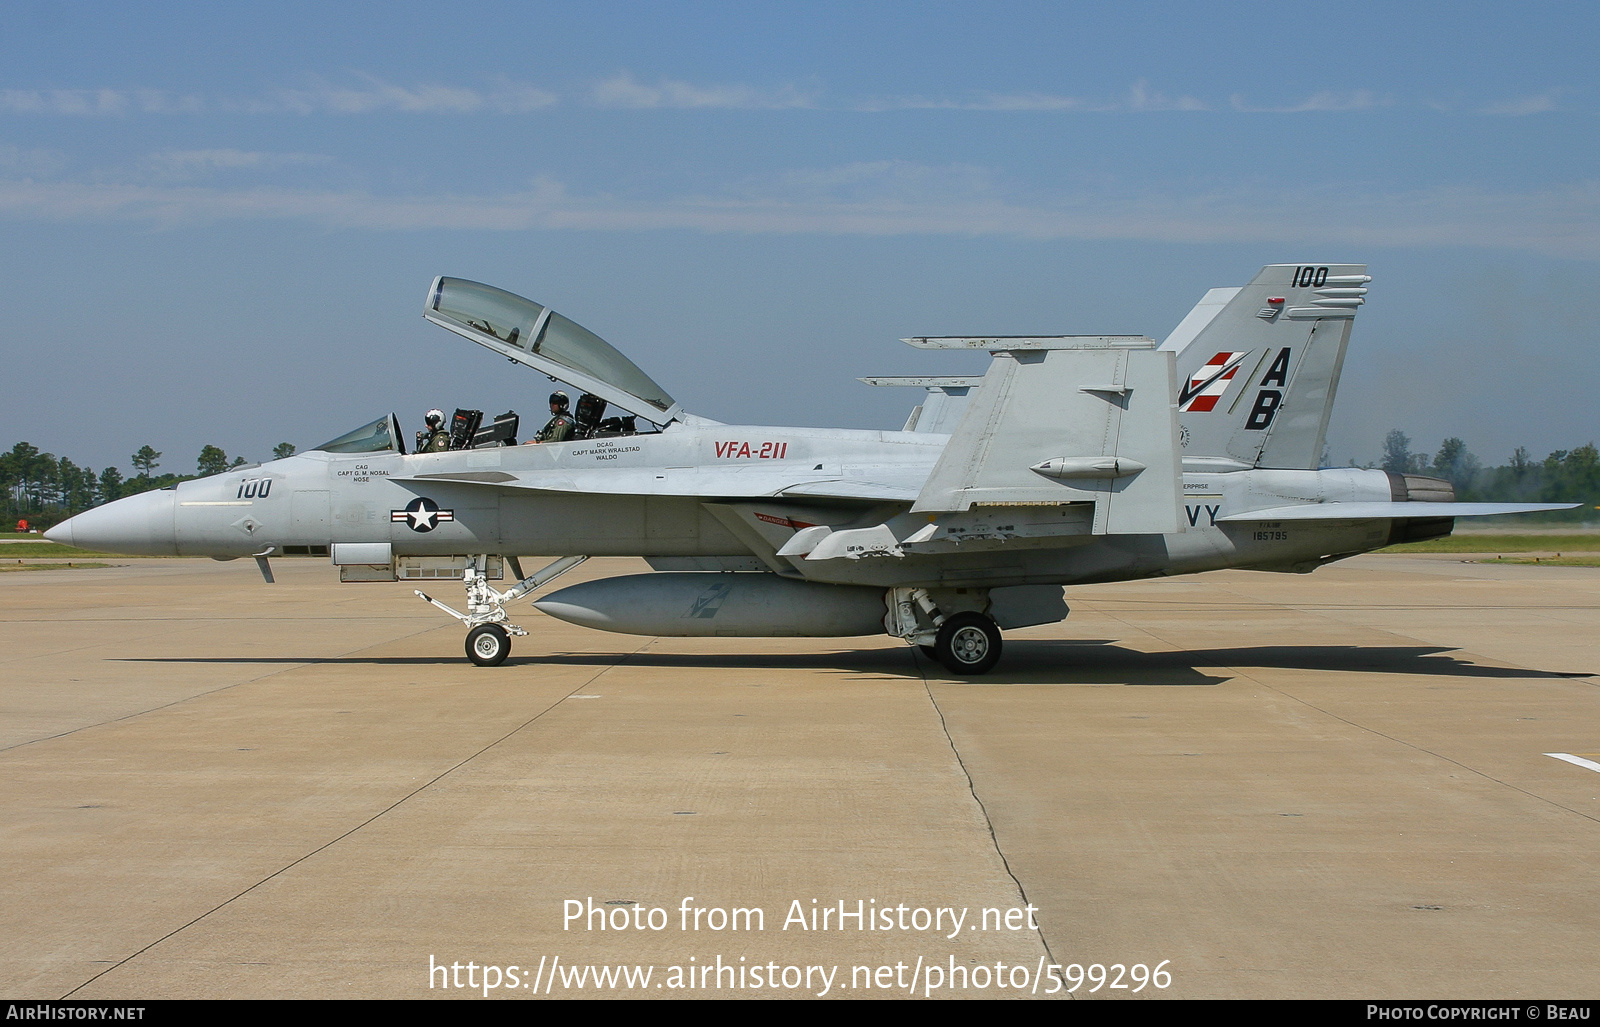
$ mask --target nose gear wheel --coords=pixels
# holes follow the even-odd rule
[[[497,666],[506,659],[510,650],[510,641],[508,632],[497,624],[485,624],[477,627],[468,633],[465,645],[467,656],[477,666]]]

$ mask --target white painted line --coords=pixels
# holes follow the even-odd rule
[[[1600,772],[1600,763],[1566,753],[1546,753],[1545,755],[1568,762],[1573,764],[1596,772]]]

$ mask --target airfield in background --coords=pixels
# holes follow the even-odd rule
[[[1140,997],[1593,997],[1593,939],[1600,924],[1600,773],[1547,752],[1600,762],[1600,568],[1484,564],[1439,556],[1362,556],[1304,576],[1244,572],[1072,588],[1067,622],[1007,634],[1005,663],[982,679],[958,680],[896,639],[670,639],[601,634],[525,612],[531,634],[500,669],[465,664],[458,630],[398,585],[339,585],[322,561],[281,561],[268,588],[249,561],[116,560],[111,567],[0,575],[0,993],[19,998],[466,997],[475,991],[429,989],[429,963],[655,965],[722,963],[840,967],[832,996],[903,995],[905,989],[848,987],[853,966],[1167,964],[1171,986]],[[1038,930],[840,932],[781,929],[792,902],[1037,911]],[[566,899],[668,909],[669,930],[564,931]],[[765,931],[680,931],[677,910],[691,895],[696,908],[762,907]],[[802,995],[808,990],[650,989],[648,995]],[[638,561],[593,560],[575,578],[643,570]],[[993,986],[944,994],[1016,996]],[[624,993],[555,988],[563,998]]]

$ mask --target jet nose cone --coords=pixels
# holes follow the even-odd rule
[[[45,538],[50,541],[67,545],[73,545],[73,521],[77,518],[70,518],[43,532]]]
[[[92,550],[129,555],[178,556],[175,534],[174,516],[176,491],[170,490],[155,490],[115,501],[79,514],[51,530],[46,537]]]

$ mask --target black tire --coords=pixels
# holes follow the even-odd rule
[[[991,618],[981,614],[968,612],[949,617],[940,628],[935,645],[935,655],[944,666],[954,673],[965,675],[980,675],[993,668],[1001,656],[1002,642],[999,628]]]
[[[935,645],[918,645],[917,648],[927,657],[932,660],[937,660],[939,659]]]
[[[465,646],[467,656],[477,666],[497,666],[505,660],[510,653],[510,639],[508,633],[497,624],[485,624],[472,629],[467,636]]]

